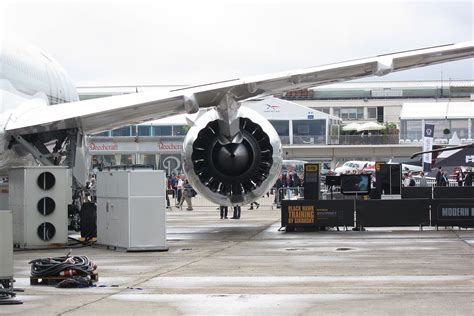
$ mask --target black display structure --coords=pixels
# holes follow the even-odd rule
[[[320,186],[320,168],[319,164],[315,163],[308,163],[304,165],[304,200],[319,200]]]
[[[383,162],[376,162],[375,168],[376,172],[376,178],[377,194],[379,197],[383,194],[386,195],[397,195],[401,194],[401,164],[387,164]]]
[[[371,184],[370,179],[370,175],[366,174],[361,174],[357,175],[356,174],[352,175],[341,175],[341,194],[359,194],[364,195],[370,193],[370,188]]]

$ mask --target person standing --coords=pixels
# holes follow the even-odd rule
[[[220,209],[220,219],[228,219],[228,207],[226,206],[222,206],[221,204]]]
[[[293,176],[294,178],[294,187],[296,188],[294,192],[296,196],[297,195],[301,195],[300,192],[301,180],[298,174],[295,172]]]
[[[177,185],[178,181],[177,176],[173,174],[171,178],[171,188],[173,191],[173,199],[177,198],[176,197],[175,195],[177,192]]]
[[[419,185],[420,187],[424,187],[428,186],[427,181],[425,177],[425,176],[424,172],[421,172],[420,175]]]
[[[472,174],[471,169],[467,169],[466,174],[464,181],[464,186],[472,186]]]
[[[440,182],[440,186],[448,186],[449,183],[447,171],[444,171],[444,172],[441,177]]]
[[[291,199],[293,196],[293,192],[295,185],[294,186],[294,181],[293,174],[291,173],[288,174],[287,184],[288,190],[287,189],[288,199]]]
[[[285,188],[285,190],[281,190],[283,193],[282,199],[285,199],[286,195],[286,190],[287,192],[286,188],[288,187],[288,183],[287,174],[285,173],[283,173],[281,177],[282,187],[283,188]]]
[[[275,194],[275,204],[277,205],[277,209],[281,207],[281,201],[283,198],[283,194],[284,196],[283,189],[282,191],[283,185],[282,176],[280,176],[277,180],[275,186],[276,191]]]
[[[182,177],[183,176],[177,176],[177,183],[176,187],[177,193],[177,207],[178,205],[178,204],[182,204],[183,192],[183,187],[184,183]]]
[[[192,203],[192,197],[194,196],[193,192],[194,190],[190,183],[189,184],[188,180],[185,180],[184,185],[183,183],[182,196],[183,196],[180,202],[180,204],[179,206],[181,207],[185,199],[187,205],[187,209],[185,210],[191,211],[193,210]]]
[[[171,177],[167,178],[169,179],[165,178],[165,187],[166,205],[167,205],[166,207],[167,209],[171,209],[169,196],[168,194],[170,191],[171,181]]]
[[[95,203],[97,202],[97,192],[96,187],[97,189],[96,182],[96,178],[94,177],[92,177],[89,189],[90,189],[90,194],[92,202]]]
[[[410,181],[409,176],[408,174],[404,174],[403,186],[406,187],[410,186]]]
[[[440,167],[439,165],[438,170],[436,174],[436,186],[441,186],[441,179],[443,176],[442,170],[441,169],[441,165]]]
[[[241,207],[239,206],[234,206],[234,210],[233,217],[230,218],[232,219],[240,219],[241,211]]]
[[[462,171],[462,169],[456,171],[456,180],[458,184],[458,186],[462,186],[463,182],[464,175]]]

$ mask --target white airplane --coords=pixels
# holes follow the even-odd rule
[[[357,173],[361,172],[367,168],[373,163],[375,166],[375,162],[369,161],[347,161],[341,166],[334,169],[334,173],[337,175],[341,175],[349,173],[357,172]]]
[[[38,163],[45,165],[66,165],[72,168],[76,179],[84,183],[88,165],[86,159],[87,155],[84,135],[182,113],[195,113],[201,108],[209,108],[207,112],[193,121],[188,120],[192,126],[184,140],[183,151],[185,173],[195,189],[210,200],[219,205],[242,205],[258,199],[273,185],[280,172],[282,161],[281,143],[275,130],[266,119],[250,109],[240,106],[239,101],[258,96],[279,95],[283,92],[375,75],[380,76],[392,72],[474,57],[474,42],[446,45],[402,52],[249,78],[232,80],[171,90],[165,93],[159,92],[137,93],[83,101],[79,101],[75,87],[59,64],[41,50],[16,40],[9,40],[3,37],[0,47],[0,141],[0,170],[5,170],[14,165]]]
[[[346,161],[342,166],[335,168],[334,173],[337,175],[341,175],[349,173],[349,174],[354,172],[359,173],[359,172],[366,173],[375,173],[375,167],[376,161]],[[401,164],[402,172],[420,172],[424,169],[420,166],[409,164]],[[391,159],[388,164],[392,163]]]

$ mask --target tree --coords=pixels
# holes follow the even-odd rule
[[[450,129],[446,128],[443,130],[443,134],[447,137],[445,138],[448,138],[448,136],[451,132]]]

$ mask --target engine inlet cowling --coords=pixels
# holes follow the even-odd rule
[[[219,126],[217,121],[210,122],[205,128],[200,131],[196,140],[193,145],[193,150],[192,159],[195,172],[202,183],[212,191],[227,196],[236,194],[238,195],[248,193],[256,189],[268,176],[273,161],[271,156],[273,149],[270,143],[268,135],[264,132],[260,126],[254,123],[247,118],[240,118],[240,127],[242,134],[242,141],[238,143],[221,144],[218,139],[219,130]]]
[[[223,205],[245,204],[254,200],[264,194],[275,181],[281,167],[281,144],[275,130],[267,120],[251,110],[241,108],[240,112],[252,111],[252,115],[246,117],[242,116],[238,117],[241,135],[238,142],[222,143],[218,117],[208,113],[198,130],[193,131],[194,127],[187,134],[192,136],[185,139],[185,156],[184,160],[186,173],[192,185],[202,194],[215,203]],[[253,121],[258,120],[260,125]]]

